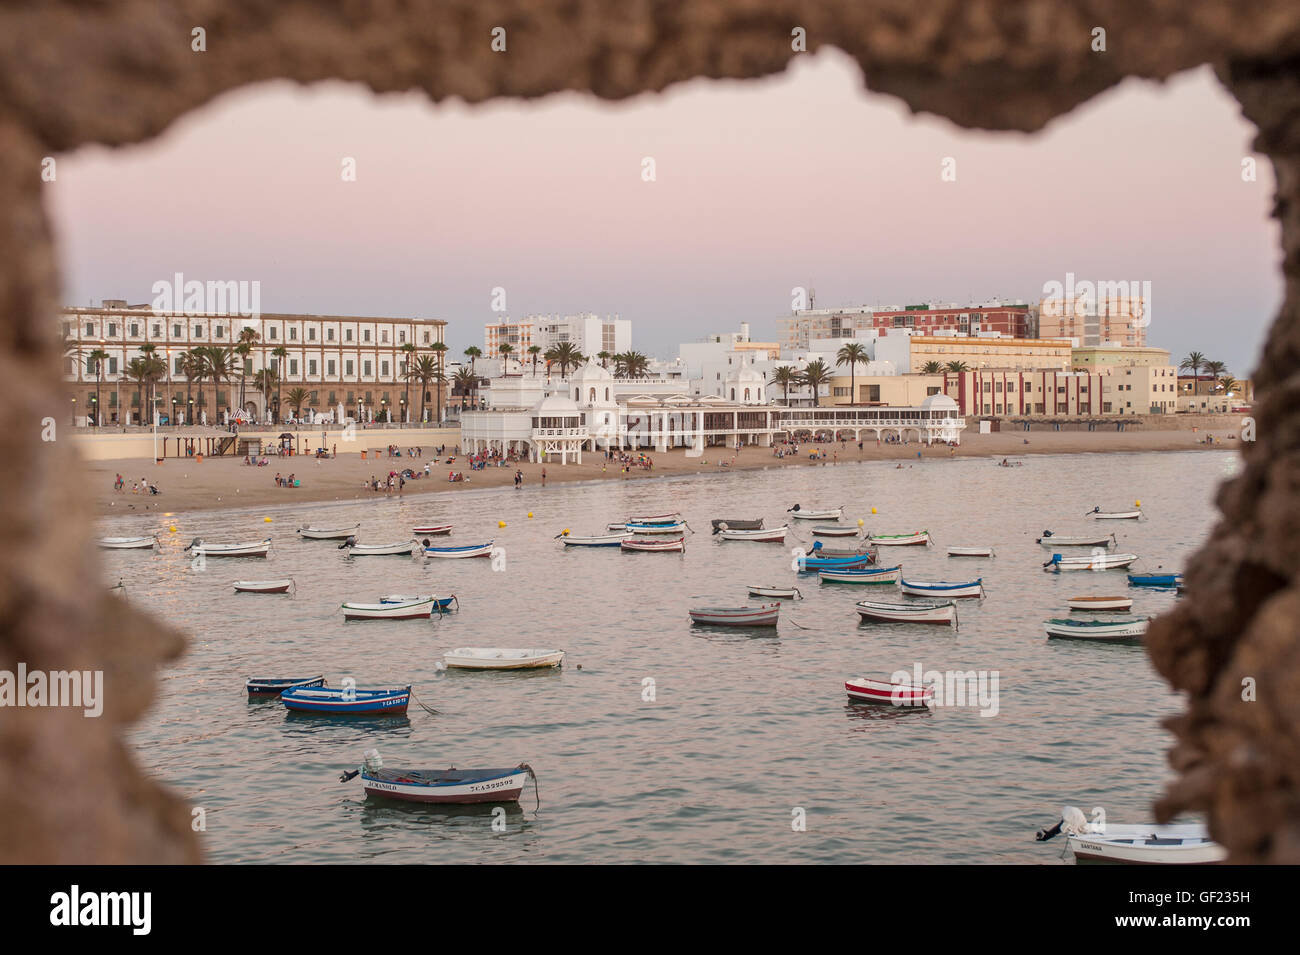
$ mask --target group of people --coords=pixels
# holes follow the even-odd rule
[[[292,473],[285,477],[278,472],[275,477],[275,482],[278,487],[294,487],[298,486],[294,473]]]
[[[138,482],[132,481],[132,488],[130,493],[135,494],[146,493],[156,495],[160,493],[156,485],[152,484],[143,476]],[[115,474],[114,491],[117,493],[125,493],[125,479],[121,473]]]

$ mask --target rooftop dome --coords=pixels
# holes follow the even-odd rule
[[[949,396],[941,393],[938,393],[925,398],[920,406],[924,410],[955,413],[959,410],[957,402]]]
[[[565,415],[576,415],[580,413],[577,404],[565,394],[553,394],[546,397],[534,406],[533,410],[536,414],[552,416]]]

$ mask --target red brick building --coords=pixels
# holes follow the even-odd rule
[[[1031,337],[1028,304],[955,307],[932,307],[925,305],[907,306],[900,310],[876,311],[869,316],[874,328],[883,332],[893,328],[915,329],[916,334],[931,334],[941,331],[951,331],[961,335],[974,335],[978,332],[999,332],[1007,337],[1022,338]]]

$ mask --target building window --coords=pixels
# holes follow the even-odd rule
[[[268,336],[267,336],[269,340],[276,340],[278,336],[278,331],[276,327],[272,326],[273,327],[268,328]]]
[[[336,364],[335,360],[327,360],[327,375],[332,378],[336,373]],[[330,402],[334,404],[334,399],[331,394]]]
[[[132,337],[136,337],[140,334],[139,330],[140,326],[136,323],[131,323],[129,327],[129,335]]]
[[[430,332],[426,329],[423,334],[423,343],[426,345],[430,344]]]
[[[353,330],[349,328],[345,330],[345,342],[353,342]]]
[[[290,359],[289,364],[289,372],[290,376],[298,376],[298,360],[296,359]]]
[[[316,331],[315,327],[310,327],[307,331],[307,339],[312,342],[316,341]]]
[[[388,343],[389,337],[388,330],[384,329],[386,330],[381,330],[381,343]]]
[[[345,360],[345,374],[348,376],[352,376],[354,373],[354,362],[351,360]]]
[[[155,323],[152,327],[152,336],[156,338],[161,337],[162,333],[160,324]]]
[[[326,340],[332,343],[335,339],[335,330],[331,327],[326,330]]]
[[[398,344],[406,344],[406,334],[405,330],[399,330],[398,335]]]
[[[201,338],[203,335],[203,330],[201,325],[195,325],[193,329],[193,338]]]
[[[387,378],[389,375],[389,362],[385,360],[381,362],[381,376]]]
[[[288,330],[288,337],[290,341],[296,341],[298,338],[298,329],[295,327],[290,327]]]
[[[112,322],[107,322],[107,337],[116,337],[117,333],[117,328],[116,323]]]
[[[373,366],[370,360],[363,361],[363,376],[369,379],[372,375],[372,370]]]
[[[317,373],[317,362],[314,358],[308,361],[308,372],[309,376],[315,376]]]
[[[371,333],[369,328],[363,330],[362,335],[362,341],[365,343],[369,343],[371,340]]]

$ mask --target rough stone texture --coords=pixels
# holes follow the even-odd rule
[[[68,442],[42,442],[40,421],[63,418],[53,320],[59,303],[52,240],[41,197],[40,157],[91,143],[118,145],[149,139],[187,111],[240,84],[282,76],[306,83],[331,77],[360,82],[379,92],[421,88],[432,98],[536,97],[560,90],[586,90],[613,100],[700,76],[748,78],[783,70],[791,59],[790,29],[806,28],[809,52],[836,45],[859,61],[868,87],[968,126],[1031,131],[1129,75],[1159,79],[1210,62],[1260,129],[1258,148],[1276,164],[1288,291],[1257,376],[1259,441],[1247,451],[1245,469],[1219,495],[1223,519],[1213,544],[1191,565],[1189,597],[1151,629],[1150,650],[1159,671],[1189,696],[1189,712],[1170,723],[1177,739],[1171,758],[1181,775],[1157,810],[1203,809],[1236,861],[1300,862],[1300,498],[1300,261],[1300,5],[1288,0],[935,0],[703,0],[682,4],[641,0],[296,0],[119,0],[12,0],[0,9],[0,363],[0,481],[23,494],[5,499],[0,531],[0,668],[105,668],[109,711],[98,721],[65,711],[11,710],[0,714],[0,861],[169,862],[198,860],[187,811],[135,768],[117,735],[150,704],[156,665],[180,652],[182,639],[128,606],[105,598],[87,541],[90,517],[75,491]],[[508,52],[491,52],[490,30],[506,27]],[[1240,701],[1244,676],[1258,679],[1258,702]],[[207,30],[207,53],[190,51],[191,28]],[[1092,52],[1091,30],[1106,28],[1107,53]]]

